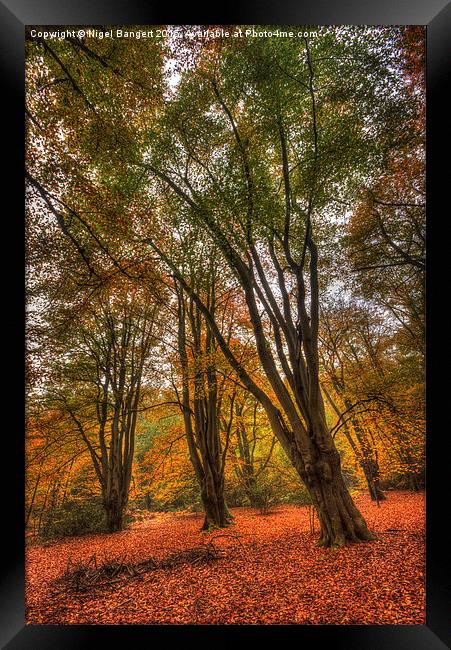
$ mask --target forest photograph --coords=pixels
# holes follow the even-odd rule
[[[157,625],[425,625],[425,28],[421,26],[221,25],[147,25],[63,26],[26,26],[26,322],[25,591],[27,624]]]

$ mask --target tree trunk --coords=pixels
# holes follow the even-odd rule
[[[119,499],[117,498],[110,498],[104,505],[106,514],[107,522],[107,527],[109,532],[117,532],[123,530],[123,518],[124,508]]]
[[[377,459],[373,458],[371,447],[368,443],[365,435],[356,419],[352,418],[351,420],[359,445],[357,445],[353,438],[347,421],[345,420],[342,425],[344,434],[353,451],[366,479],[369,493],[372,500],[377,501],[383,500],[386,498],[379,485],[379,468]],[[322,389],[329,403],[340,419],[342,416],[338,407],[323,384]],[[332,381],[335,389],[340,395],[340,384],[336,377],[332,374]],[[347,409],[353,408],[351,402],[345,398],[345,405]]]
[[[212,481],[204,481],[204,485],[202,485],[201,496],[205,512],[205,517],[202,530],[207,530],[212,526],[216,526],[220,528],[226,527],[229,523],[229,519],[225,502],[223,491],[220,487],[215,485]]]
[[[353,416],[351,420],[356,436],[360,446],[361,454],[361,459],[360,463],[364,473],[368,486],[370,495],[372,500],[377,501],[383,500],[386,498],[379,485],[379,467],[377,459],[377,452],[374,447],[370,442],[367,435],[362,429],[357,419]],[[353,405],[345,398],[345,406],[349,409]]]
[[[235,467],[235,471],[238,477],[242,482],[245,494],[251,506],[256,508],[260,507],[261,503],[258,498],[257,493],[257,484],[247,431],[243,419],[243,404],[235,404],[235,412],[237,420],[236,435],[237,435],[238,451],[241,463]],[[255,419],[255,411],[254,416]]]
[[[419,484],[417,479],[413,474],[409,474],[408,482],[409,488],[410,491],[417,492],[419,491]]]
[[[256,508],[260,507],[261,503],[257,495],[257,481],[254,475],[245,478],[244,489],[247,497],[251,506],[252,507]]]
[[[317,513],[321,528],[318,545],[328,547],[335,547],[342,546],[349,542],[368,541],[375,538],[368,529],[364,519],[354,504],[346,486],[341,472],[339,452],[334,450],[328,453],[319,453],[315,464],[306,464],[299,470],[299,462],[296,464],[300,475],[310,494]]]
[[[370,496],[373,501],[379,501],[387,499],[385,495],[381,489],[377,470],[374,466],[374,462],[370,459],[364,459],[361,463],[362,470],[363,470],[368,487],[369,492]]]
[[[202,530],[208,530],[211,526],[226,527],[231,519],[224,497],[224,460],[222,456],[219,429],[219,403],[213,345],[213,337],[207,323],[203,323],[201,313],[191,300],[187,309],[182,289],[176,285],[178,304],[178,349],[182,374],[182,399],[179,403],[182,409],[190,459],[200,486],[205,515]],[[186,318],[190,324],[194,345],[194,358],[192,363],[193,383],[193,396],[191,409],[190,384],[190,366],[186,348]],[[210,289],[209,299],[214,306],[214,285]],[[202,332],[205,331],[204,350],[202,346]],[[206,368],[203,366],[206,359]]]

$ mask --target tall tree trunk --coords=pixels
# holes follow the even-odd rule
[[[128,475],[124,467],[122,472],[114,464],[110,469],[103,493],[103,506],[105,511],[106,517],[107,528],[109,532],[115,532],[123,530],[124,526],[124,515],[128,502],[129,484]]]
[[[342,546],[348,542],[367,541],[375,538],[368,529],[364,519],[351,498],[343,478],[339,453],[335,448],[327,452],[317,449],[315,463],[304,463],[302,458],[297,455],[294,460],[295,466],[311,497],[317,513],[321,528],[319,545],[327,547]]]
[[[216,482],[210,472],[210,477],[204,480],[201,489],[201,496],[205,512],[205,517],[202,529],[207,530],[212,526],[216,526],[222,528],[227,526],[229,522],[227,510],[224,495],[223,484]]]
[[[245,424],[243,420],[243,405],[238,403],[235,406],[235,412],[237,420],[236,432],[238,445],[238,450],[241,463],[235,467],[236,474],[241,481],[247,498],[252,507],[260,507],[261,503],[257,495],[257,481],[251,456],[250,447]]]
[[[182,409],[190,459],[200,486],[201,498],[205,513],[205,517],[202,529],[206,530],[212,526],[223,527],[227,526],[231,518],[224,498],[224,471],[219,432],[219,413],[216,374],[216,370],[212,354],[213,340],[212,334],[207,324],[202,324],[202,316],[198,308],[194,308],[192,300],[187,308],[182,288],[175,284],[178,300],[178,348],[182,378],[182,397],[180,404]],[[186,320],[189,320],[194,347],[194,357],[191,369],[193,376],[193,398],[191,401],[190,376],[190,365],[186,348]],[[205,330],[205,350],[202,349],[202,334]],[[214,293],[212,289],[209,298],[214,306]],[[207,363],[207,368],[204,367],[203,358]]]
[[[259,498],[257,493],[258,487],[257,479],[253,471],[252,466],[243,465],[241,474],[239,474],[239,478],[242,480],[244,491],[249,502],[251,506],[256,508],[261,506],[261,502]]]
[[[107,522],[107,527],[109,532],[117,532],[123,530],[123,508],[119,501],[114,499],[105,503],[105,507]]]
[[[47,489],[42,507],[40,511],[40,512],[37,529],[37,533],[39,534],[41,529],[41,525],[44,512],[46,507],[48,495],[50,491],[51,485],[51,483],[49,479],[49,484]]]
[[[113,487],[108,494],[106,494],[103,501],[106,517],[107,528],[109,532],[117,532],[123,530],[124,522],[124,515],[125,505],[123,499],[121,498],[120,491],[115,487]]]
[[[283,414],[266,392],[257,385],[230,349],[210,312],[193,289],[173,267],[181,286],[192,298],[205,317],[221,349],[243,383],[262,405],[267,415],[272,429],[309,491],[321,525],[320,543],[325,546],[340,546],[352,541],[368,541],[374,539],[358,509],[354,504],[341,475],[340,458],[325,420],[324,407],[321,396],[315,359],[310,364],[311,368],[309,385],[305,384],[304,376],[299,381],[299,396],[297,400],[298,408],[302,407],[306,428],[276,368],[264,335],[260,317],[253,293],[245,286],[247,300],[259,356],[262,366],[283,410]],[[307,389],[310,396],[301,396]]]
[[[41,476],[42,460],[41,463],[37,479],[36,480],[35,485],[30,503],[29,507],[27,511],[25,522],[25,528],[27,528],[33,508],[35,499],[40,481]]]

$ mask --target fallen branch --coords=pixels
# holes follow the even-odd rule
[[[65,572],[61,577],[54,581],[54,584],[77,593],[89,591],[95,588],[108,586],[121,581],[125,575],[133,578],[140,577],[147,572],[154,570],[158,570],[170,568],[184,564],[198,565],[211,562],[223,557],[223,550],[218,548],[214,545],[214,539],[223,536],[228,536],[237,539],[236,535],[216,535],[203,545],[171,554],[164,559],[158,560],[152,557],[140,562],[131,563],[126,561],[125,555],[120,558],[108,559],[102,564],[98,566],[96,555],[92,556],[87,562],[79,561],[75,563],[69,558]]]

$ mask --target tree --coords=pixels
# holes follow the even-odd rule
[[[182,286],[176,280],[175,285],[177,296],[178,318],[178,349],[182,380],[182,392],[180,403],[182,410],[190,457],[200,486],[205,515],[203,529],[207,530],[213,525],[220,527],[226,526],[230,519],[224,496],[224,468],[230,430],[230,424],[226,426],[226,442],[223,450],[220,435],[222,395],[218,390],[217,363],[217,352],[214,338],[209,324],[191,298],[187,297]],[[216,290],[215,271],[210,267],[206,282],[204,299],[212,313],[216,312]],[[233,400],[232,396],[230,421],[233,414]],[[190,331],[190,343],[187,338],[187,326]]]
[[[387,309],[401,326],[397,342],[405,348],[405,353],[420,356],[419,364],[423,363],[425,332],[425,198],[426,194],[425,181],[425,46],[424,31],[417,27],[405,27],[398,34],[398,45],[400,49],[399,68],[405,80],[406,90],[411,99],[412,111],[405,123],[406,140],[402,147],[396,147],[389,151],[385,165],[380,174],[362,188],[360,200],[354,210],[347,228],[348,253],[359,290],[362,295]]]
[[[265,501],[265,489],[261,484],[266,470],[271,460],[277,439],[273,436],[271,431],[265,435],[262,429],[267,428],[267,422],[259,422],[258,411],[259,403],[247,392],[239,391],[235,400],[234,429],[235,437],[233,464],[235,472],[243,488],[250,505],[254,507],[264,507]],[[266,445],[261,444],[264,439]],[[268,497],[272,496],[266,491]]]
[[[260,362],[277,400],[277,405],[238,362],[216,324],[214,315],[182,273],[155,231],[146,240],[161,257],[207,319],[221,349],[247,389],[262,403],[274,432],[308,488],[321,523],[321,544],[328,546],[373,538],[345,487],[340,469],[340,458],[327,425],[319,381],[318,344],[320,277],[320,262],[314,220],[328,214],[337,191],[352,192],[351,175],[369,174],[385,142],[375,144],[375,138],[390,122],[395,136],[402,138],[400,126],[394,123],[395,109],[408,104],[404,92],[378,49],[382,45],[390,54],[390,44],[376,31],[368,47],[359,33],[348,45],[343,34],[330,31],[315,42],[303,41],[296,47],[278,41],[229,43],[199,59],[180,84],[177,95],[169,106],[158,147],[152,147],[152,155],[141,164],[170,197],[163,214],[175,208],[207,231],[239,283],[251,321]],[[374,100],[379,84],[397,87],[398,92],[381,101]]]
[[[399,327],[395,321],[388,321],[384,312],[363,302],[353,295],[350,303],[342,297],[322,302],[321,349],[322,387],[335,419],[332,431],[334,437],[344,435],[360,466],[373,499],[379,500],[384,498],[380,483],[390,484],[390,477],[394,478],[393,468],[397,467],[397,475],[403,480],[410,475],[409,483],[414,486],[413,475],[418,467],[417,462],[423,424],[423,410],[422,386],[403,352],[399,349],[397,336]]]
[[[383,373],[380,355],[381,341],[381,321],[376,316],[370,317],[365,310],[339,305],[334,309],[322,306],[321,350],[321,362],[325,372],[325,381],[321,385],[327,400],[338,419],[332,430],[334,436],[342,430],[364,474],[372,500],[382,500],[386,498],[380,487],[380,471],[378,459],[378,450],[373,438],[367,431],[364,418],[366,413],[380,410],[385,398],[374,388],[374,380],[368,372],[368,367],[376,374]]]
[[[55,387],[47,386],[46,399],[53,408],[58,409],[73,426],[88,449],[101,489],[103,504],[106,513],[108,529],[112,532],[123,529],[125,510],[128,500],[134,454],[137,419],[143,395],[143,385],[151,362],[150,353],[155,341],[157,307],[146,301],[143,293],[126,287],[115,288],[97,296],[78,318],[80,322],[61,342],[60,352],[63,356],[54,365],[54,372],[59,373],[59,382]]]
[[[406,349],[420,355],[424,354],[425,323],[424,318],[425,227],[424,178],[424,156],[409,153],[404,159],[393,161],[388,172],[376,183],[366,191],[350,222],[348,243],[351,262],[360,288],[366,298],[374,300],[388,310],[401,326],[399,341]]]

